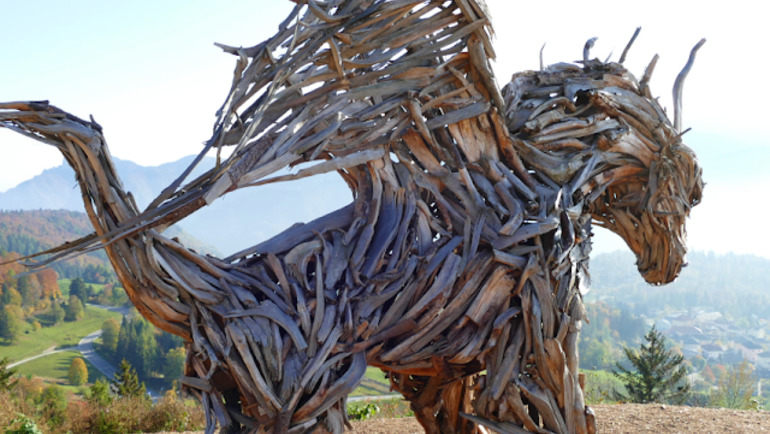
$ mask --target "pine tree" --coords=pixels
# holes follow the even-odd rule
[[[120,364],[119,369],[111,383],[113,391],[119,396],[124,397],[147,397],[146,388],[144,382],[140,382],[136,372],[129,362],[124,359]]]
[[[167,380],[175,380],[181,377],[184,373],[184,365],[186,358],[186,351],[182,346],[168,351],[165,357],[165,362],[163,368],[163,373]]]
[[[624,347],[625,355],[635,370],[630,370],[617,363],[618,372],[613,370],[614,375],[619,378],[626,388],[627,395],[618,393],[616,398],[620,400],[641,403],[662,402],[676,404],[682,404],[686,399],[689,392],[689,386],[686,382],[686,369],[682,364],[684,357],[673,353],[665,348],[665,337],[656,330],[654,325],[644,337],[648,344],[642,343],[639,350]]]
[[[88,299],[88,290],[85,281],[79,277],[74,279],[70,282],[69,289],[69,296],[77,296],[80,301],[85,303]]]
[[[110,386],[108,382],[101,379],[97,379],[89,388],[89,392],[87,396],[87,401],[102,407],[107,405],[111,403],[113,399],[110,393]]]

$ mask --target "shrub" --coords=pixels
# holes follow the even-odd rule
[[[5,434],[43,434],[34,421],[25,415],[21,414],[10,423],[10,427],[6,429]]]
[[[374,416],[379,412],[379,408],[375,404],[371,403],[367,403],[359,406],[349,406],[347,410],[348,410],[348,415],[350,419],[357,420],[365,420],[370,418]]]
[[[64,390],[58,386],[52,385],[45,388],[40,396],[35,399],[35,402],[38,406],[43,418],[47,420],[49,425],[53,427],[61,426],[67,418],[67,398]]]
[[[93,405],[99,407],[103,407],[110,404],[113,399],[110,393],[110,386],[105,380],[98,379],[90,386],[87,395],[87,401]]]
[[[205,429],[205,418],[201,407],[194,402],[181,400],[173,396],[164,397],[154,404],[149,400],[142,397],[133,397],[117,398],[104,405],[90,398],[86,401],[74,400],[67,401],[61,388],[53,386],[44,389],[35,399],[24,399],[18,395],[14,396],[6,391],[0,391],[0,433],[8,434],[67,433],[82,433],[109,434],[134,432],[189,431]]]

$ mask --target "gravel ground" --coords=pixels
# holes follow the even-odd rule
[[[666,406],[658,404],[620,404],[616,405],[602,405],[592,406],[596,415],[598,433],[743,433],[770,432],[770,412],[747,411],[677,406]],[[402,418],[400,419],[375,419],[354,422],[352,433],[371,434],[391,434],[422,433],[423,431],[414,418]]]

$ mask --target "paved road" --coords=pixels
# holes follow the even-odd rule
[[[58,349],[52,347],[39,354],[8,365],[8,369],[38,358],[65,351],[78,351],[97,369],[108,379],[111,380],[115,377],[118,367],[105,359],[95,352],[94,345],[95,340],[103,333],[101,329],[91,333],[80,340],[77,346]],[[129,312],[130,308],[126,307],[117,307],[98,305],[90,303],[86,306],[117,312],[125,316]],[[147,391],[153,399],[161,395],[159,391],[147,389]]]
[[[62,352],[67,351],[77,351],[77,347],[70,347],[58,349],[57,350],[55,346],[48,349],[37,355],[9,364],[6,368],[11,368],[36,359],[53,354]]]
[[[80,340],[77,349],[86,359],[104,375],[109,379],[113,379],[118,368],[113,364],[105,359],[95,352],[94,345],[94,341],[102,334],[102,330],[98,330],[86,336]]]

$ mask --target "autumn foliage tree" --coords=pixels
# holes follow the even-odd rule
[[[42,290],[42,298],[60,298],[62,295],[58,283],[58,279],[59,277],[57,272],[50,268],[45,268],[34,274],[39,282]]]
[[[719,376],[717,388],[713,392],[711,398],[711,404],[714,406],[737,409],[748,409],[752,408],[752,397],[755,391],[755,386],[757,379],[754,374],[754,368],[744,359],[741,363],[726,370],[723,374]]]
[[[78,386],[82,385],[86,383],[88,379],[88,370],[86,364],[82,358],[77,357],[72,360],[68,372],[68,379],[71,384]]]

